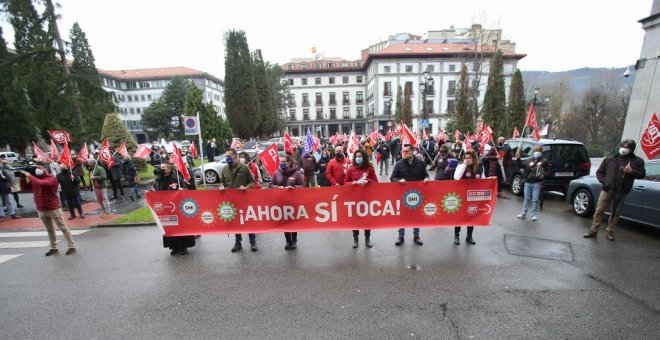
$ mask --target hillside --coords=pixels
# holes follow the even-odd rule
[[[590,84],[599,82],[603,77],[612,76],[619,79],[623,82],[623,86],[628,86],[632,87],[634,80],[635,72],[633,71],[629,78],[623,77],[623,73],[625,72],[625,68],[589,68],[589,67],[560,72],[534,71],[522,71],[523,78],[526,88],[538,86],[542,87],[547,84],[559,83],[567,80],[576,92],[582,92],[589,88]]]

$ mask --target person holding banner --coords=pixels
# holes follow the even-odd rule
[[[425,162],[414,156],[413,146],[409,144],[403,144],[401,152],[402,159],[396,162],[390,178],[391,182],[398,182],[405,185],[406,181],[420,181],[429,182],[429,175],[427,171]],[[423,243],[419,236],[420,228],[413,228],[413,242],[421,247]],[[402,245],[404,242],[405,229],[401,228],[398,231],[399,236],[395,243],[396,247]]]
[[[454,180],[463,180],[482,179],[484,170],[482,164],[480,164],[478,156],[475,150],[468,150],[464,156],[463,163],[457,166],[454,176]],[[474,226],[467,226],[467,231],[466,242],[473,245],[476,244],[472,236],[473,234]],[[460,235],[461,227],[456,225],[455,230],[454,245],[460,245]]]
[[[262,189],[261,183],[262,179],[261,173],[257,164],[256,163],[257,157],[253,160],[251,160],[249,154],[246,152],[241,152],[239,156],[239,160],[242,164],[246,164],[249,168],[255,180],[255,184],[253,188],[256,189]]]
[[[286,155],[281,157],[280,158],[280,167],[274,175],[270,183],[270,188],[288,189],[304,187],[305,183],[303,177],[298,168],[294,159],[291,155]],[[286,241],[285,250],[297,249],[297,232],[285,232],[284,235]]]
[[[157,191],[180,190],[185,190],[185,183],[182,176],[175,170],[173,165],[169,163],[162,163],[154,170],[155,180],[153,190]],[[195,235],[188,235],[190,236],[163,237],[163,247],[171,249],[170,255],[174,255],[179,254],[184,255],[188,254],[187,248],[195,246]]]
[[[104,219],[110,215],[110,207],[108,198],[107,193],[107,186],[106,182],[107,178],[107,174],[102,161],[97,162],[95,159],[91,158],[88,161],[88,167],[91,169],[90,174],[90,181],[96,193],[96,196],[100,205],[104,212],[99,216]]]
[[[367,151],[361,149],[354,152],[353,159],[353,164],[347,171],[344,182],[345,185],[360,185],[365,186],[369,183],[377,183],[378,181],[374,167],[370,163],[370,157]],[[370,239],[371,230],[367,229],[364,230],[365,244],[367,248],[371,248],[372,246]],[[352,230],[354,239],[353,248],[357,248],[358,244],[359,230]]]
[[[524,164],[523,165],[521,158],[520,149],[516,154],[518,168],[524,168],[524,176],[525,180],[524,187],[524,201],[522,211],[516,218],[525,220],[531,200],[532,210],[532,221],[536,221],[539,203],[539,198],[542,193],[542,188],[544,175],[548,167],[548,161],[542,158],[542,146],[536,146],[533,150],[533,158]]]
[[[226,188],[243,190],[250,189],[255,187],[255,179],[247,165],[239,161],[235,148],[228,148],[225,154],[227,166],[222,169],[220,179],[220,190],[225,190]],[[235,244],[231,251],[233,253],[240,251],[242,248],[242,234],[235,234]],[[248,234],[251,246],[251,251],[255,252],[258,250],[256,242],[256,234]]]

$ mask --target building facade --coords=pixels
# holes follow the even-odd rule
[[[384,134],[394,122],[398,88],[410,90],[413,116],[413,130],[420,131],[424,126],[430,134],[436,135],[440,129],[445,129],[449,116],[452,111],[460,71],[463,64],[467,65],[471,84],[477,92],[479,105],[483,100],[488,76],[490,59],[498,49],[503,53],[505,83],[507,91],[518,61],[526,55],[515,53],[515,44],[501,39],[501,30],[483,30],[477,24],[469,29],[430,31],[427,36],[438,38],[428,39],[408,34],[398,34],[385,41],[372,45],[362,51],[360,60],[350,61],[339,58],[321,58],[295,59],[284,65],[284,80],[289,86],[289,106],[284,114],[285,131],[293,135],[302,135],[309,128],[323,136],[353,131],[357,134],[366,134],[378,128]],[[433,85],[426,90],[426,107],[423,93],[420,88],[426,70]]]
[[[166,87],[174,77],[180,77],[191,82],[203,91],[203,99],[205,103],[212,102],[218,115],[224,116],[224,82],[218,78],[204,72],[184,67],[168,67],[164,68],[126,70],[114,71],[98,70],[104,90],[113,93],[113,99],[118,108],[118,114],[129,131],[135,138],[138,143],[148,143],[148,137],[141,124],[142,114],[149,105],[160,98]],[[179,124],[183,122],[173,121],[172,124]]]

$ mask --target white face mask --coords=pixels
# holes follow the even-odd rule
[[[243,158],[241,158],[239,159],[240,163],[241,163],[245,164],[246,162],[247,161]]]
[[[44,170],[40,169],[36,169],[35,172],[36,175],[38,176],[42,176],[44,174]]]
[[[619,153],[624,156],[628,155],[630,151],[628,148],[621,147],[619,150]]]

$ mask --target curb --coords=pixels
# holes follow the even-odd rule
[[[89,227],[92,228],[103,228],[124,227],[139,227],[152,226],[156,226],[156,222],[135,222],[133,223],[128,223],[110,224],[111,223],[104,224],[100,224],[95,226]]]

